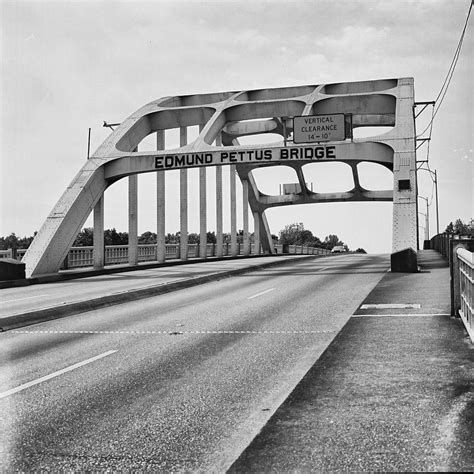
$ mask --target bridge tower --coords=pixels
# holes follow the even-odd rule
[[[54,273],[58,271],[75,238],[92,211],[94,216],[94,264],[97,269],[103,266],[104,191],[114,182],[127,177],[129,181],[129,264],[136,264],[137,174],[151,172],[156,173],[157,217],[157,262],[164,262],[165,177],[168,170],[180,170],[180,205],[181,259],[187,259],[187,168],[200,168],[200,254],[205,256],[206,212],[206,167],[216,167],[216,190],[217,256],[222,255],[222,166],[230,166],[230,176],[232,253],[236,254],[235,179],[236,173],[242,182],[244,246],[248,253],[248,204],[254,219],[255,238],[265,253],[274,252],[269,226],[265,216],[266,209],[278,206],[335,202],[376,201],[393,201],[393,253],[408,248],[417,249],[417,198],[414,108],[414,87],[412,78],[399,78],[278,88],[166,97],[150,102],[122,122],[81,168],[50,213],[24,257],[28,277]],[[351,168],[355,187],[348,192],[330,193],[316,193],[307,188],[304,166],[311,162],[343,161]],[[294,169],[298,177],[299,191],[288,195],[267,195],[260,191],[253,176],[253,169],[283,164]],[[362,162],[376,163],[393,171],[393,189],[369,190],[360,185],[358,164]],[[270,145],[242,146],[239,137],[266,133],[280,134],[282,142]],[[368,138],[352,139],[352,129],[359,127],[388,127],[392,127],[388,132]],[[324,137],[316,134],[305,135],[305,124],[323,124],[324,119],[330,121],[333,127]],[[166,150],[165,130],[180,129],[180,147]],[[150,134],[156,134],[156,150],[151,152],[139,151],[139,143]],[[188,143],[187,127],[199,126],[198,137]]]

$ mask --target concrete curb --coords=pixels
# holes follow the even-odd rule
[[[183,289],[253,271],[285,264],[291,259],[286,259],[256,265],[252,265],[242,268],[225,271],[217,272],[203,276],[193,277],[170,283],[162,283],[155,286],[133,290],[130,290],[85,301],[81,301],[10,316],[0,319],[0,332],[69,316],[129,302]],[[300,256],[295,260],[307,260],[323,257],[316,255]]]

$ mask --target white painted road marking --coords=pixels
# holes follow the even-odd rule
[[[248,299],[252,299],[268,293],[275,290],[275,288],[270,288],[270,289],[263,291],[247,298]]]
[[[359,308],[362,309],[413,309],[419,309],[421,308],[421,304],[364,304]]]
[[[358,318],[375,317],[429,317],[450,316],[450,314],[446,313],[401,313],[397,314],[358,314],[351,316],[354,317]]]
[[[19,334],[102,334],[121,335],[125,334],[132,335],[169,335],[175,331],[171,330],[148,330],[144,331],[124,330],[11,330],[10,333]],[[287,330],[180,330],[178,334],[319,334],[334,333],[337,331],[333,329],[327,330],[295,330],[289,329]]]
[[[44,294],[42,295],[31,296],[27,297],[10,300],[1,300],[0,303],[9,303],[17,301],[21,301],[23,300],[37,298],[49,296],[50,295]]]
[[[111,350],[91,358],[75,364],[40,378],[27,383],[21,385],[15,388],[9,390],[5,392],[0,393],[0,399],[21,391],[26,389],[30,387],[41,383],[56,377],[63,374],[71,371],[105,357],[117,352],[117,350]]]

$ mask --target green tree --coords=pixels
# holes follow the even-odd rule
[[[216,236],[214,231],[212,232],[207,232],[207,243],[209,243],[213,244],[217,243],[217,241]]]
[[[459,217],[454,223],[451,221],[445,229],[445,233],[467,236],[474,236],[474,219],[470,219],[469,223],[464,223]]]
[[[300,245],[317,245],[320,240],[312,234],[310,230],[305,229],[303,223],[294,223],[285,226],[279,233],[279,241],[281,244]]]
[[[104,244],[107,245],[127,245],[128,243],[128,233],[126,232],[117,232],[115,228],[111,228],[113,229],[108,229],[104,231]]]
[[[331,235],[326,236],[323,243],[324,248],[329,249],[327,250],[332,250],[333,247],[338,246],[345,246],[345,247],[347,251],[347,247],[343,242],[339,240],[338,236],[334,234],[329,234]]]
[[[15,233],[12,233],[6,237],[2,237],[0,241],[1,249],[3,250],[20,248],[19,241],[19,240]]]
[[[73,246],[92,246],[93,244],[93,229],[94,228],[90,227],[89,228],[85,228],[80,231],[77,236],[73,244]]]
[[[148,245],[152,244],[156,244],[157,240],[157,234],[149,231],[147,231],[143,233],[138,237],[138,243],[141,244],[148,244]]]
[[[452,221],[448,224],[448,225],[445,230],[445,233],[452,234],[454,234],[454,225]]]
[[[199,244],[200,240],[200,235],[196,233],[189,233],[188,236],[188,243],[191,244]]]

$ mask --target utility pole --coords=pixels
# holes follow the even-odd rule
[[[88,142],[87,155],[87,159],[91,158],[90,157],[90,148],[91,132],[91,128],[89,128],[88,131]]]
[[[420,213],[421,214],[425,216],[425,236],[424,240],[429,240],[429,205],[428,198],[426,198],[422,196],[419,195],[418,197],[426,201],[426,214]]]
[[[439,214],[438,195],[438,185],[437,176],[437,172],[435,169],[434,174],[435,193],[436,199],[436,206],[437,226],[437,234],[439,234]]]

